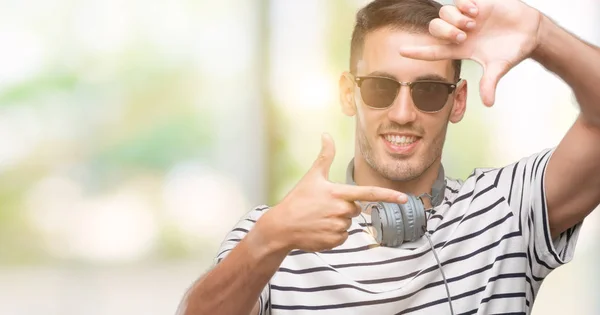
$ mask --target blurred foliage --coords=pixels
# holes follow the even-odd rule
[[[49,72],[37,77],[4,89],[5,90],[0,91],[0,106],[4,106],[15,105],[30,102],[33,97],[41,97],[45,95],[62,91],[71,91],[76,88],[79,81],[76,73],[57,71],[55,72]]]
[[[29,181],[20,177],[20,172],[13,171],[3,175],[9,178],[0,182],[0,264],[4,265],[9,264],[22,264],[29,263],[33,261],[40,262],[46,261],[51,258],[44,254],[40,237],[35,230],[31,228],[22,211],[18,211],[22,206],[23,196],[29,186]]]
[[[0,264],[18,264],[47,261],[52,258],[50,254],[44,252],[41,238],[27,220],[25,214],[27,192],[40,180],[49,175],[59,173],[82,184],[88,193],[102,193],[113,189],[129,179],[149,173],[161,176],[181,160],[203,160],[209,163],[212,158],[211,112],[196,102],[201,80],[184,64],[173,64],[159,55],[152,55],[152,49],[142,53],[128,51],[112,60],[104,60],[105,67],[108,63],[113,73],[97,81],[90,68],[52,69],[0,91],[0,108],[28,108],[42,125],[47,125],[44,114],[50,112],[61,117],[60,121],[70,125],[73,134],[67,139],[54,138],[52,134],[42,135],[30,154],[21,158],[12,166],[4,171],[0,183]],[[165,239],[159,242],[162,249],[169,243],[170,250],[159,249],[167,257],[181,257],[182,245],[177,243],[177,235],[170,232],[161,234]]]

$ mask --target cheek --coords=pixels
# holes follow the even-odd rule
[[[385,114],[384,111],[375,111],[371,109],[367,108],[363,106],[357,106],[357,123],[365,137],[374,137],[376,132],[381,124],[385,118]]]
[[[449,114],[440,112],[438,115],[443,115],[443,118],[429,119],[423,120],[423,126],[426,132],[427,142],[432,143],[437,143],[443,140],[445,136],[446,129],[448,124],[448,117],[445,117]]]

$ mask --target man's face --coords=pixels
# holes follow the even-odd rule
[[[434,163],[441,156],[449,119],[454,121],[456,112],[453,107],[455,92],[450,94],[443,109],[435,113],[425,113],[418,110],[415,106],[408,86],[402,86],[392,105],[384,109],[376,109],[368,107],[363,103],[358,86],[353,85],[354,99],[356,119],[356,135],[360,153],[370,167],[389,180],[402,181],[411,180],[418,177]],[[451,61],[426,61],[403,58],[398,52],[400,45],[427,44],[440,44],[432,37],[425,34],[416,34],[388,29],[382,29],[370,33],[366,36],[361,60],[358,65],[357,76],[373,75],[389,77],[401,82],[410,82],[423,79],[438,80],[454,83],[454,71]],[[463,105],[462,113],[458,113],[461,119],[464,112]]]

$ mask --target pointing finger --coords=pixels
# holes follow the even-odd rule
[[[321,150],[317,159],[313,164],[312,170],[313,170],[327,179],[329,177],[329,173],[335,154],[335,147],[334,142],[330,135],[326,133],[324,133],[321,138],[322,144]]]
[[[395,190],[371,186],[362,186],[344,185],[338,184],[333,193],[334,196],[349,201],[383,202],[396,203],[404,203],[408,200],[406,195]]]

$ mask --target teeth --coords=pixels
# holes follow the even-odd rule
[[[416,141],[418,139],[415,137],[410,137],[412,136],[406,137],[407,136],[389,135],[385,135],[385,139],[389,142],[395,145],[407,145],[412,143]]]

